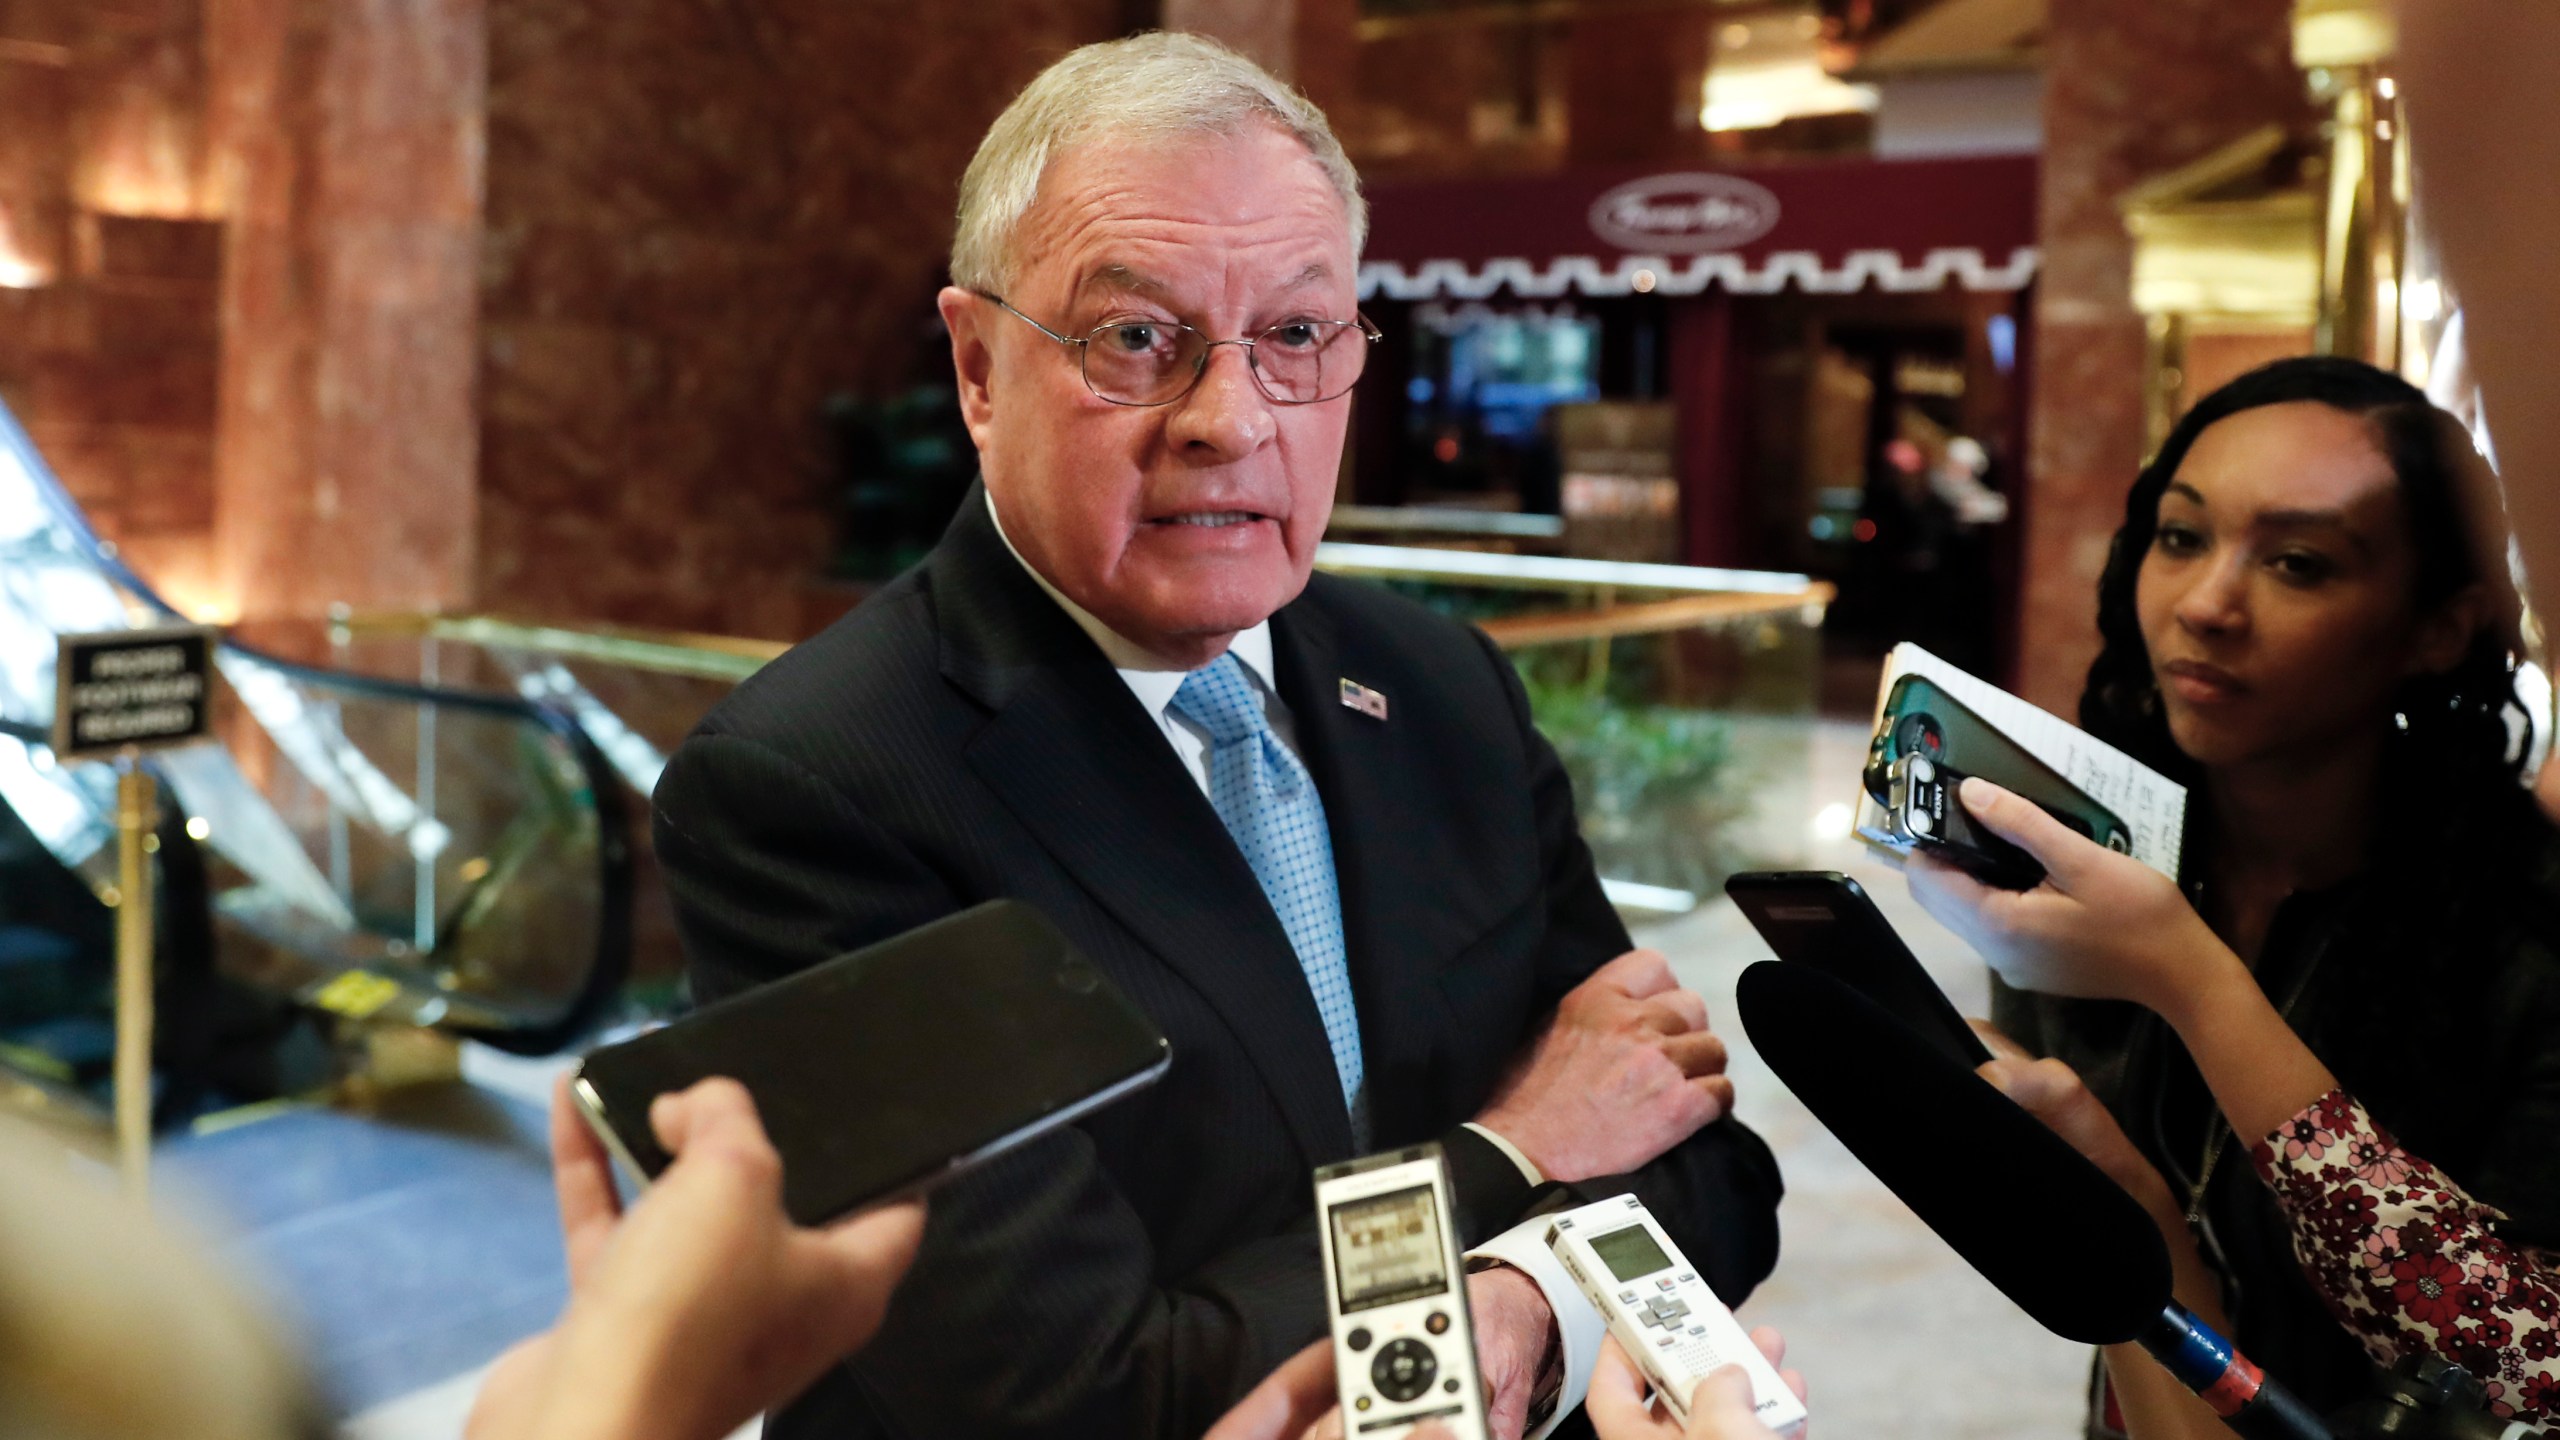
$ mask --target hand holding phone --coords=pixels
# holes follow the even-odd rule
[[[2133,858],[2104,851],[2071,834],[2037,807],[1986,783],[1970,786],[1978,823],[2032,849],[2051,870],[2047,882],[2021,894],[1999,890],[1947,867],[1915,868],[1909,872],[1911,894],[1926,910],[1979,953],[2007,983],[2017,988],[2070,997],[2121,1000],[2158,1012],[2221,985],[2248,986],[2246,966],[2208,926],[2175,882]]]
[[[573,1303],[551,1328],[510,1348],[482,1383],[466,1428],[469,1440],[535,1440],[577,1431],[596,1415],[648,1415],[669,1435],[725,1435],[794,1395],[875,1335],[922,1236],[923,1208],[917,1201],[887,1206],[816,1229],[793,1226],[780,1208],[781,1166],[746,1091],[733,1081],[711,1078],[653,1106],[654,1130],[676,1157],[663,1179],[626,1213],[618,1201],[607,1152],[575,1109],[565,1079],[555,1092],[550,1127],[552,1158]],[[643,1355],[683,1355],[682,1366],[632,1363]]]

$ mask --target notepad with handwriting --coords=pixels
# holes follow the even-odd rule
[[[2132,833],[2134,856],[2173,878],[2179,876],[2187,796],[2184,788],[2126,753],[2055,716],[1968,673],[1915,644],[1898,644],[1888,656],[1878,695],[1876,721],[1881,725],[1886,702],[1896,681],[1907,674],[1925,677],[2120,818]],[[1871,843],[1898,852],[1901,847],[1889,840],[1884,809],[1861,786],[1856,813],[1858,834]]]

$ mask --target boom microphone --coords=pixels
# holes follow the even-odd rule
[[[1737,989],[1745,1030],[1761,1055],[1823,1124],[1892,1192],[1986,1279],[2048,1330],[2090,1345],[2138,1342],[2242,1435],[2258,1440],[2331,1440],[2332,1432],[2315,1414],[2175,1302],[2167,1249],[2149,1215],[2122,1188],[2040,1121],[1855,990],[1809,967],[1765,960],[1746,969]]]

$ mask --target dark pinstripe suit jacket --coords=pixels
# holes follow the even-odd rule
[[[655,795],[655,830],[701,998],[737,991],[997,895],[1034,903],[1116,978],[1172,1039],[1172,1069],[1158,1085],[938,1192],[922,1253],[876,1342],[770,1423],[768,1434],[839,1437],[1193,1436],[1324,1325],[1308,1174],[1350,1153],[1348,1125],[1325,1033],[1298,961],[1236,846],[1170,746],[1097,649],[1009,556],[975,490],[935,553],[844,620],[772,664],[717,707],[676,753]],[[1470,1243],[1515,1221],[1530,1193],[1491,1145],[1456,1127],[1483,1106],[1503,1066],[1563,993],[1629,942],[1598,887],[1557,759],[1531,726],[1515,672],[1483,636],[1378,589],[1319,575],[1274,621],[1275,670],[1330,820],[1379,1147],[1438,1137],[1450,1148]],[[1777,1172],[1758,1137],[1726,1121],[1631,1178],[1724,1295],[1738,1301],[1775,1263]],[[1389,697],[1383,723],[1337,703],[1341,677]]]

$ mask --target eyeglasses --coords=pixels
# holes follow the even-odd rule
[[[1291,320],[1244,339],[1212,340],[1196,328],[1170,321],[1126,320],[1102,324],[1080,338],[1057,334],[992,293],[976,292],[1054,341],[1079,349],[1082,378],[1094,395],[1108,403],[1136,407],[1162,406],[1180,400],[1198,385],[1214,348],[1224,345],[1244,346],[1249,370],[1262,394],[1278,404],[1317,404],[1349,393],[1364,370],[1369,347],[1384,336],[1365,316],[1351,321]]]

